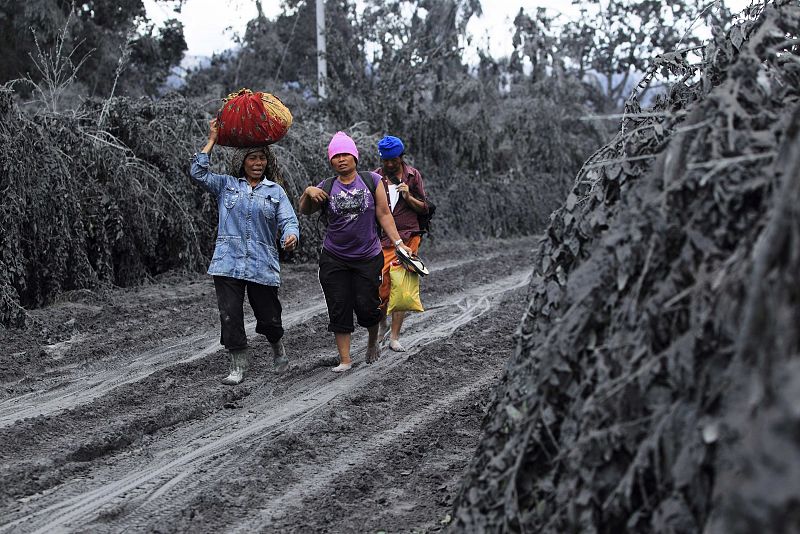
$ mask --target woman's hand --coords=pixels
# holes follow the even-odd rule
[[[305,189],[305,195],[311,200],[317,204],[322,204],[327,201],[329,197],[327,193],[322,189],[314,186],[310,186]]]
[[[407,252],[408,254],[413,256],[414,254],[412,249],[403,243],[399,243],[396,247],[397,248],[401,248]]]
[[[208,154],[210,153],[217,141],[218,133],[218,123],[216,118],[209,121],[209,130],[208,139],[207,143],[201,151],[202,152]]]
[[[215,118],[209,122],[209,133],[208,138],[209,142],[217,143],[219,127],[218,126],[218,120]]]
[[[309,215],[320,209],[328,199],[328,195],[320,188],[313,186],[308,186],[304,191],[299,200],[298,209],[301,214]]]
[[[298,242],[297,236],[291,233],[285,240],[283,244],[283,249],[288,252],[294,251],[297,246]]]

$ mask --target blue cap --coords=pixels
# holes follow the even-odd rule
[[[378,150],[381,159],[390,159],[401,156],[404,152],[404,146],[401,140],[396,137],[386,135],[378,143]]]

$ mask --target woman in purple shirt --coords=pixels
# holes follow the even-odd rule
[[[395,226],[384,188],[380,186],[380,176],[374,173],[357,173],[358,152],[354,140],[342,132],[336,132],[328,146],[328,159],[337,176],[333,179],[329,195],[325,190],[325,181],[306,188],[299,201],[299,212],[308,215],[324,208],[328,223],[319,262],[319,278],[325,296],[329,317],[328,330],[334,333],[341,364],[331,369],[335,372],[348,371],[352,365],[350,354],[351,335],[354,330],[353,317],[354,311],[360,325],[368,329],[367,363],[372,363],[380,357],[377,341],[378,326],[381,318],[379,291],[383,261],[383,255],[376,224],[376,219],[395,246],[410,251],[403,243]],[[372,184],[365,183],[365,179],[372,180]]]

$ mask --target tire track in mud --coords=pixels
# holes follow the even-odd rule
[[[122,386],[140,381],[156,373],[179,364],[188,363],[215,354],[223,349],[218,340],[218,333],[214,331],[179,338],[169,343],[111,363],[109,367],[94,371],[79,370],[74,363],[64,368],[65,377],[60,385],[4,399],[0,403],[0,428],[5,428],[22,419],[53,414],[85,404],[105,395]],[[304,323],[326,312],[325,302],[319,294],[315,293],[313,298],[297,303],[302,308],[283,314],[284,329]],[[431,272],[440,272],[449,269],[457,269],[476,261],[470,258],[442,261],[431,268]],[[480,257],[478,261],[490,261],[504,255],[504,250]],[[251,338],[255,333],[255,320],[250,320],[245,324],[246,334]],[[176,355],[182,356],[176,360]]]
[[[20,510],[5,517],[12,522],[0,526],[2,532],[21,526],[42,532],[93,525],[92,530],[102,530],[103,517],[121,519],[114,523],[113,530],[144,523],[175,509],[192,496],[193,488],[223,477],[233,460],[225,453],[232,448],[246,450],[249,445],[303,425],[335,398],[366,386],[386,375],[431,343],[447,338],[456,330],[491,310],[498,297],[526,286],[529,273],[514,274],[445,298],[431,307],[425,315],[410,316],[406,322],[407,333],[403,338],[414,348],[401,356],[383,359],[369,367],[358,365],[351,373],[332,379],[327,369],[304,378],[276,398],[268,391],[260,391],[248,398],[248,413],[243,417],[233,417],[228,413],[221,413],[166,434],[162,442],[144,452],[148,457],[143,460],[137,450],[121,455],[118,463],[107,468],[99,467],[93,471],[91,479],[102,481],[91,489],[86,488],[86,479],[68,482],[44,495],[31,498]],[[364,343],[354,343],[353,357],[359,357],[365,350]],[[409,419],[402,423],[410,427],[425,421],[425,417]]]
[[[349,454],[346,458],[314,466],[314,470],[306,475],[302,481],[280,491],[280,495],[270,496],[264,499],[267,505],[260,508],[250,517],[244,518],[231,528],[230,532],[243,534],[262,531],[273,523],[273,516],[284,513],[289,507],[296,506],[303,500],[317,495],[346,473],[359,470],[362,466],[370,463],[373,458],[379,457],[409,433],[441,417],[442,410],[473,395],[482,388],[493,382],[496,377],[490,370],[477,377],[469,384],[439,399],[399,421],[369,441],[360,441],[354,453]]]
[[[224,349],[218,342],[218,333],[205,333],[183,338],[171,344],[146,351],[122,364],[89,375],[85,374],[68,379],[66,386],[44,391],[31,392],[0,402],[0,428],[6,427],[24,418],[47,415],[88,403],[124,385],[140,381],[155,373],[179,364],[188,363],[213,354]],[[325,304],[318,302],[306,308],[284,314],[284,327],[288,329],[292,326],[305,322],[325,311]],[[250,321],[245,326],[246,334],[252,337],[255,333],[255,321]],[[185,354],[189,354],[178,360],[171,359],[176,353]]]

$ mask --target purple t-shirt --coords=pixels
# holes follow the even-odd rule
[[[375,200],[359,174],[349,185],[342,184],[338,179],[334,179],[329,200],[325,208],[328,221],[327,231],[323,244],[325,250],[343,259],[350,260],[361,260],[373,258],[382,251],[376,228],[376,219]],[[381,177],[374,173],[370,173],[377,189],[381,184]],[[316,186],[322,188],[322,182]]]

